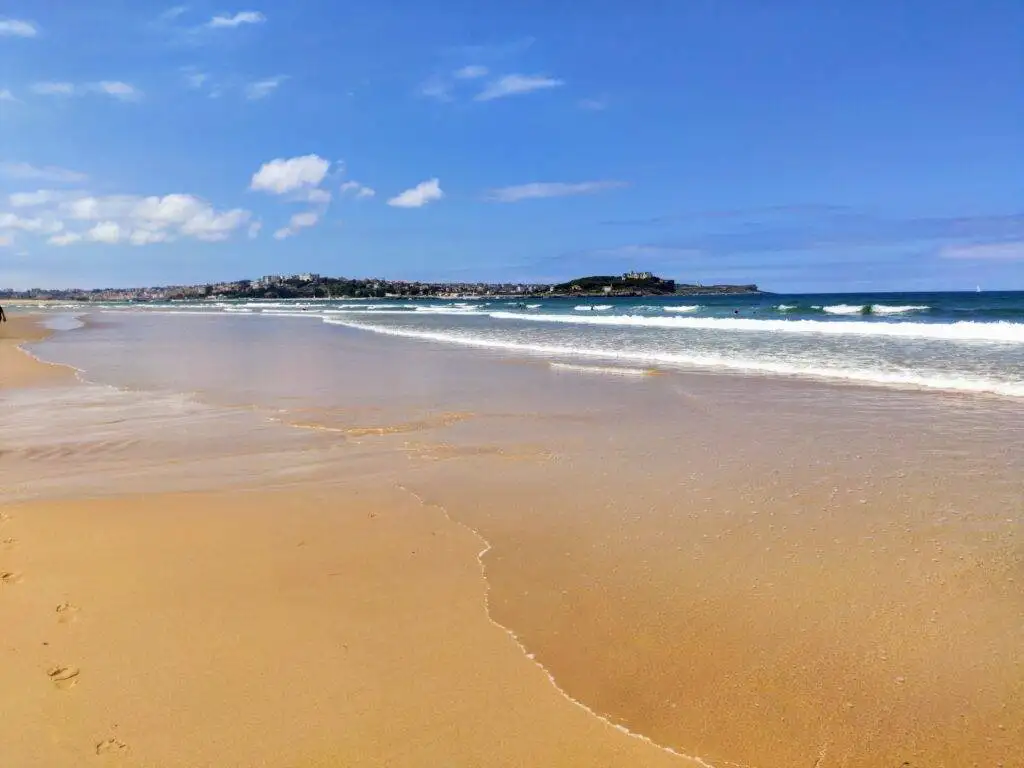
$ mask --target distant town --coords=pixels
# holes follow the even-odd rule
[[[588,276],[557,284],[543,283],[431,282],[328,277],[312,273],[264,276],[256,279],[193,285],[128,288],[76,289],[31,289],[26,291],[0,290],[0,299],[56,300],[90,302],[123,301],[143,302],[184,300],[283,299],[515,297],[686,295],[759,293],[757,285],[714,285],[688,284],[658,277],[650,272],[630,272],[616,276]]]

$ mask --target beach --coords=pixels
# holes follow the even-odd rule
[[[483,355],[431,339],[381,335],[297,317],[82,313],[84,326],[49,334],[46,315],[15,318],[0,335],[0,397],[5,423],[0,470],[0,622],[7,629],[0,654],[0,763],[22,766],[660,765],[735,768],[1012,765],[1024,763],[1024,548],[1024,418],[1013,398],[874,388],[795,379],[666,370],[626,361],[539,359],[506,348]]]

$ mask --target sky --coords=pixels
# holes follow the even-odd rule
[[[753,283],[780,292],[1024,289],[1024,4],[1017,0],[631,0],[408,1],[402,0],[201,0],[181,5],[147,0],[6,0],[0,12],[0,288],[166,285],[309,272],[340,276],[462,281],[550,281],[639,269],[688,282]]]

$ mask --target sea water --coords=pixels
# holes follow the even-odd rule
[[[567,363],[603,362],[632,368],[653,366],[666,370],[697,370],[805,378],[878,386],[960,391],[1014,398],[1024,397],[1024,292],[989,292],[981,293],[931,293],[697,296],[616,298],[430,299],[205,301],[99,305],[107,312],[208,313],[245,317],[260,322],[296,318],[450,346],[497,351],[516,356],[541,356]]]

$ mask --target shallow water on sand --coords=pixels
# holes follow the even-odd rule
[[[1015,401],[962,395],[892,391],[753,377],[649,372],[465,351],[412,340],[387,338],[298,319],[256,323],[250,317],[102,315],[35,348],[40,355],[83,368],[91,381],[121,387],[122,405],[84,406],[64,430],[116,453],[103,468],[129,478],[147,475],[173,454],[193,458],[168,483],[224,474],[243,484],[254,454],[268,470],[300,466],[303,478],[340,472],[381,472],[486,537],[491,616],[512,630],[569,695],[626,727],[715,764],[756,766],[1009,765],[1024,763],[1024,547],[1024,415]],[[33,449],[33,420],[48,404],[21,401],[7,445],[26,462]]]

